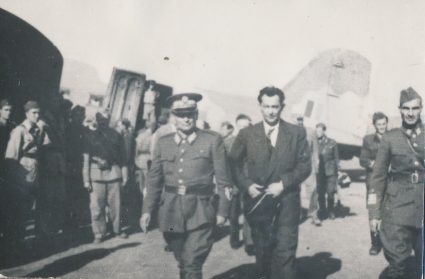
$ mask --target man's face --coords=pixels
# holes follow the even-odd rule
[[[325,132],[323,128],[321,127],[317,127],[316,130],[316,134],[318,138],[322,138],[325,134]]]
[[[249,126],[251,123],[248,119],[242,118],[243,119],[239,119],[236,123],[237,128],[240,130]]]
[[[230,135],[233,131],[233,129],[229,129],[228,130],[227,125],[223,125],[220,130],[220,134],[224,137],[226,137]]]
[[[421,100],[419,99],[416,99],[403,103],[401,107],[400,106],[400,111],[402,119],[405,123],[409,125],[413,125],[417,123],[420,119],[420,116],[422,112],[422,107]]]
[[[40,111],[40,109],[34,108],[26,112],[26,116],[27,120],[28,120],[32,123],[37,123],[39,119]]]
[[[272,96],[263,95],[261,100],[262,100],[260,106],[264,121],[268,124],[273,126],[274,125],[278,123],[283,107],[283,106],[280,101],[279,96],[276,95]]]
[[[198,119],[198,115],[195,111],[190,113],[183,113],[175,114],[175,123],[177,130],[178,130],[184,133],[188,134],[192,132],[196,125],[197,117]]]
[[[3,106],[0,110],[0,117],[3,119],[8,120],[10,118],[11,110],[12,112],[12,107],[8,105]]]
[[[383,119],[379,119],[375,122],[375,126],[374,124],[377,133],[381,135],[383,135],[387,130],[387,123],[388,125],[386,118],[381,118]]]

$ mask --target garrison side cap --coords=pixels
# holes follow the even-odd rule
[[[422,97],[411,87],[410,87],[406,89],[401,91],[400,94],[400,107],[405,103],[415,99],[420,99],[422,102]]]
[[[202,95],[197,93],[182,93],[170,96],[167,100],[167,104],[170,105],[172,113],[176,114],[181,113],[189,113],[196,112],[197,110],[197,101],[198,103],[202,99]]]

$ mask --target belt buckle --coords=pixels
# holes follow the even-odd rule
[[[186,186],[182,185],[179,185],[178,187],[177,194],[180,195],[185,195],[186,193]]]
[[[416,172],[415,172],[411,174],[411,183],[416,184],[419,182],[419,174]]]

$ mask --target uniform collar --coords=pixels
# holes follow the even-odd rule
[[[36,123],[32,123],[27,119],[25,119],[22,124],[23,126],[29,130],[30,129],[34,127],[38,128],[39,130],[40,128],[40,126]]]
[[[413,135],[411,134],[416,134],[418,136],[422,134],[424,129],[424,127],[421,120],[412,128],[407,128],[402,125],[402,131],[409,137]]]
[[[376,132],[374,136],[374,141],[379,143],[380,142],[383,135],[379,136],[378,132],[377,134]]]
[[[185,140],[187,140],[188,143],[191,144],[194,142],[197,137],[197,129],[195,129],[192,133],[185,138],[184,138],[181,136],[179,131],[176,131],[174,135],[174,140],[178,146],[181,142]]]
[[[323,137],[319,139],[318,137],[319,143],[326,143],[328,139],[326,135],[323,136]]]

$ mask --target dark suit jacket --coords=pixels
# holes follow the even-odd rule
[[[259,123],[241,130],[234,142],[230,155],[232,167],[239,187],[242,187],[241,191],[247,191],[250,185],[255,183],[266,187],[272,183],[282,181],[284,186],[284,190],[280,197],[282,206],[280,207],[285,209],[299,208],[299,197],[300,185],[309,175],[311,171],[311,162],[309,149],[305,130],[299,127],[281,120],[276,145],[270,158],[268,151],[268,145],[263,123]],[[291,210],[295,213],[290,215],[284,222],[297,223],[299,219],[299,214],[295,217],[297,210]],[[246,171],[244,171],[244,165],[246,162]]]

